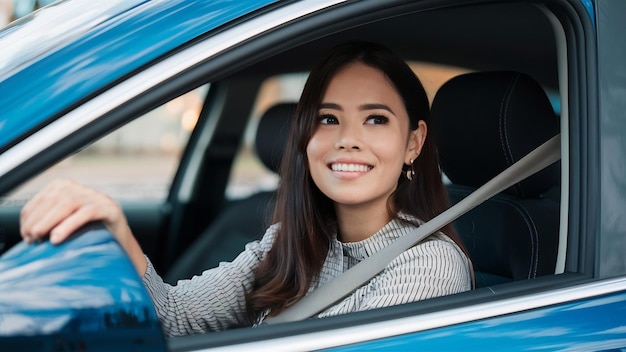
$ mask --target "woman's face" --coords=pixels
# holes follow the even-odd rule
[[[409,118],[401,98],[384,73],[377,69],[361,63],[352,63],[339,70],[331,80],[324,95],[318,113],[317,127],[307,146],[307,153],[310,172],[313,180],[319,189],[339,207],[349,207],[362,206],[385,209],[387,200],[395,189],[405,163],[409,164],[419,153],[426,135],[426,124],[421,120],[418,129],[409,132]]]

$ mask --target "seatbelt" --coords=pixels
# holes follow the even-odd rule
[[[552,138],[506,169],[462,200],[439,215],[407,234],[399,238],[391,244],[372,255],[323,286],[313,291],[275,317],[271,317],[264,320],[264,324],[273,324],[303,320],[313,316],[342,299],[366,283],[383,270],[388,264],[402,253],[472,209],[498,193],[506,189],[552,164],[560,159],[560,134]]]

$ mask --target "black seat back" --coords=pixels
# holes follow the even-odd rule
[[[542,87],[528,75],[507,71],[470,73],[453,78],[441,87],[432,103],[432,115],[440,156],[442,169],[451,182],[448,188],[451,204],[456,203],[544,142],[559,133],[559,121]],[[460,217],[454,224],[470,254],[476,273],[476,283],[478,287],[516,280],[533,278],[543,275],[554,274],[558,248],[559,224],[559,202],[541,195],[559,185],[560,163],[556,163],[508,189]]]
[[[244,248],[247,243],[261,238],[271,221],[275,191],[263,191],[252,195],[246,198],[234,201],[225,206],[213,222],[190,246],[175,262],[165,276],[164,280],[173,284],[178,280],[201,274],[204,270],[216,267],[220,262],[233,260]],[[280,103],[269,108],[260,119],[255,139],[255,147],[257,155],[268,169],[278,173],[281,158],[287,139],[290,121],[297,103]]]

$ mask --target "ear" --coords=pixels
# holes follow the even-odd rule
[[[409,165],[418,157],[421,152],[425,139],[427,135],[427,126],[424,120],[418,120],[418,127],[414,130],[410,132],[408,141],[407,148],[405,155],[405,164]]]

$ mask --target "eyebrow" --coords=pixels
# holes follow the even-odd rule
[[[395,114],[392,109],[388,106],[384,104],[374,103],[366,103],[368,104],[363,104],[359,106],[359,110],[363,111],[366,110],[375,110],[379,109],[386,110],[395,115]],[[324,103],[320,104],[319,109],[332,109],[336,110],[343,111],[343,109],[339,104],[333,103]]]

